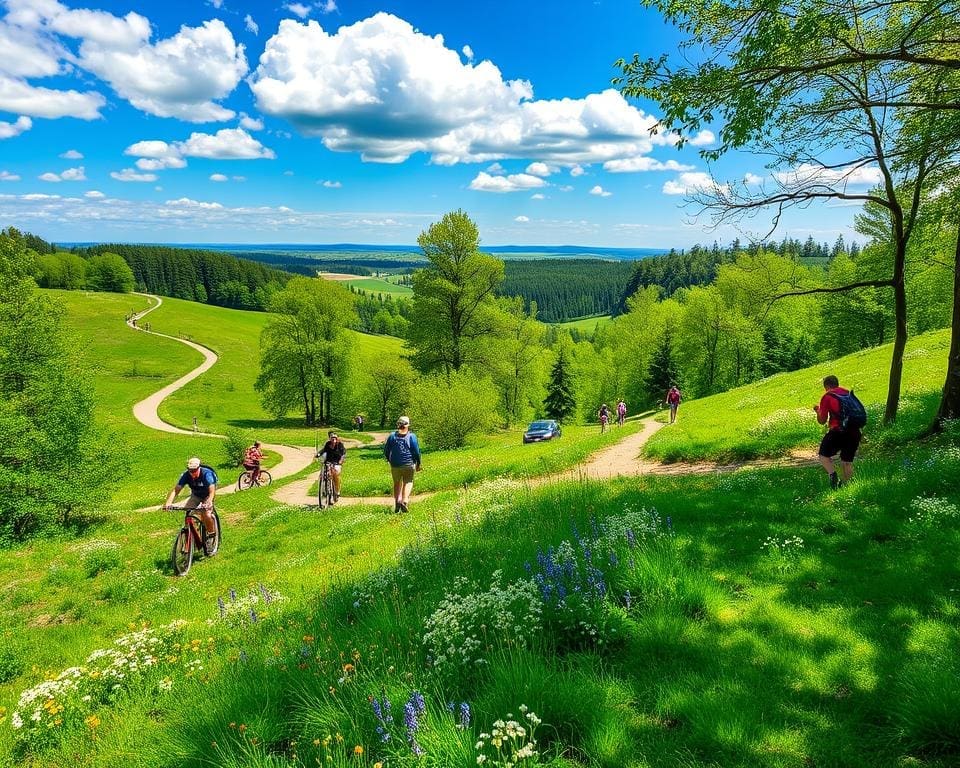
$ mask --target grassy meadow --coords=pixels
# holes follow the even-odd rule
[[[822,380],[828,373],[837,375],[842,386],[852,388],[867,408],[868,416],[861,453],[866,455],[884,445],[902,442],[922,434],[931,422],[943,386],[950,340],[949,330],[941,330],[917,336],[909,340],[905,352],[900,406],[896,422],[888,427],[881,427],[888,382],[891,346],[887,345],[861,351],[836,360],[798,371],[778,374],[763,380],[719,394],[681,404],[676,424],[658,432],[645,448],[646,456],[664,461],[736,460],[779,456],[795,447],[816,448],[824,429],[817,424],[812,409],[823,393]]]
[[[398,284],[382,278],[372,277],[359,277],[355,279],[343,281],[345,285],[367,292],[369,294],[381,294],[385,296],[389,295],[393,298],[411,298],[413,294],[412,289],[407,286]]]
[[[832,493],[814,468],[747,469],[727,474],[528,484],[514,476],[562,469],[624,433],[600,437],[594,428],[569,428],[553,443],[521,447],[518,433],[489,435],[462,451],[426,454],[417,489],[445,488],[400,517],[369,506],[301,509],[275,503],[265,488],[221,498],[224,544],[216,558],[200,559],[185,579],[172,577],[167,559],[179,519],[174,513],[105,511],[80,531],[0,552],[0,765],[29,768],[358,767],[546,765],[554,768],[767,767],[854,766],[949,768],[960,757],[960,432],[913,444],[902,439],[932,415],[943,333],[918,338],[908,350],[903,429],[872,441],[852,483]],[[62,295],[81,348],[100,363],[94,377],[105,417],[131,448],[131,486],[150,490],[202,438],[141,433],[130,417],[130,405],[199,361],[188,348],[124,329],[121,319],[139,297]],[[834,370],[873,403],[888,360],[881,349],[727,393],[733,406],[751,397],[732,433],[704,426],[695,451],[722,455],[757,423],[758,452],[767,455],[809,439],[779,414],[788,391],[809,412],[823,374]],[[245,362],[229,350],[259,336],[250,317],[166,300],[152,325],[183,323],[240,378]],[[379,493],[386,475],[374,446],[350,452],[343,491]],[[229,375],[207,386],[246,418],[252,407]],[[684,403],[673,441],[725,403]]]
[[[598,328],[610,322],[612,318],[608,316],[603,315],[599,316],[583,318],[555,324],[556,327],[569,330],[576,330],[585,336],[592,337]]]

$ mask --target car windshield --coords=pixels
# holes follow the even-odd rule
[[[532,431],[547,430],[551,428],[551,423],[547,421],[537,421],[530,424],[528,431]]]

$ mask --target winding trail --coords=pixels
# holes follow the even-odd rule
[[[153,429],[169,433],[191,435],[206,438],[223,438],[223,435],[182,429],[163,421],[158,414],[158,409],[163,400],[211,368],[218,361],[218,355],[208,348],[189,340],[145,329],[138,323],[142,318],[163,304],[159,296],[148,294],[138,294],[156,302],[147,309],[135,314],[127,321],[127,325],[138,331],[180,342],[200,352],[205,359],[201,364],[183,376],[133,406],[133,416],[142,424]],[[310,465],[314,460],[314,451],[308,448],[283,444],[271,444],[263,443],[263,448],[281,455],[281,462],[269,469],[274,480],[296,474]],[[234,492],[237,486],[225,483],[217,488],[217,495]]]
[[[816,465],[815,457],[802,453],[793,453],[779,459],[758,460],[723,464],[709,462],[664,464],[647,460],[640,455],[648,439],[668,425],[649,416],[641,421],[642,429],[593,455],[581,465],[558,473],[531,478],[527,482],[533,487],[563,480],[578,479],[601,480],[624,476],[661,475],[702,475],[720,472],[731,472],[746,466],[756,467]],[[163,400],[211,368],[219,360],[215,352],[193,341],[147,330],[137,323],[163,303],[161,297],[149,294],[139,294],[157,302],[149,308],[131,316],[126,323],[133,329],[180,342],[200,352],[204,358],[203,364],[133,406],[133,415],[139,422],[150,428],[170,433],[222,438],[222,435],[185,430],[163,421],[158,414],[158,409]],[[315,461],[314,449],[300,446],[264,443],[263,447],[282,456],[281,462],[269,469],[273,478],[279,479],[300,473]],[[277,489],[270,495],[275,501],[294,506],[311,506],[318,502],[309,492],[316,479],[312,474]],[[362,504],[392,507],[393,499],[389,496],[341,496],[338,505],[357,505]],[[373,431],[374,445],[382,444],[389,433]],[[218,494],[235,492],[237,486],[230,484],[218,489]],[[414,495],[416,500],[428,499],[434,491]]]

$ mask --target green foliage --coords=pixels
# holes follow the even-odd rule
[[[546,415],[560,422],[565,422],[576,412],[577,404],[575,396],[575,386],[572,374],[566,345],[561,343],[558,350],[556,359],[551,368],[546,397],[544,401],[544,411]]]
[[[92,394],[87,373],[80,367],[61,328],[61,314],[45,296],[41,296],[24,270],[30,265],[19,241],[0,236],[0,432],[4,437],[0,458],[0,540],[21,537],[47,526],[70,524],[74,515],[83,511],[113,483],[121,467],[118,452],[94,420]]]
[[[274,296],[271,307],[276,317],[265,326],[261,336],[261,371],[256,383],[265,407],[280,417],[296,407],[303,412],[306,424],[329,423],[337,394],[341,396],[350,372],[352,340],[345,332],[348,325],[355,320],[352,294],[334,282],[298,277],[290,281],[285,289]]]
[[[122,567],[122,557],[120,545],[113,541],[96,539],[85,543],[80,551],[82,559],[83,568],[87,576],[91,578],[105,571],[116,569]]]
[[[110,252],[103,252],[90,258],[87,263],[86,272],[87,288],[98,291],[124,293],[132,291],[134,287],[134,276],[133,272],[127,263],[120,255]]]
[[[87,262],[76,254],[59,252],[58,253],[41,255],[37,261],[38,271],[37,282],[40,287],[49,288],[60,288],[68,290],[78,290],[87,286]]]
[[[420,379],[412,395],[411,404],[411,417],[416,431],[424,444],[432,449],[447,449],[463,447],[470,436],[484,432],[494,427],[496,420],[496,393],[489,380],[479,378],[466,371],[448,375],[438,374]]]
[[[590,259],[514,259],[505,261],[505,280],[496,292],[502,296],[522,298],[526,307],[536,306],[539,319],[548,324],[589,316],[614,314],[622,304],[622,299],[635,264],[643,264],[647,259],[637,262]]]
[[[234,428],[226,430],[222,443],[226,464],[233,466],[240,466],[243,462],[246,450],[252,443],[250,436],[248,431]]]
[[[414,350],[413,363],[421,372],[444,371],[458,371],[465,365],[481,365],[486,360],[490,345],[496,341],[494,293],[503,280],[504,266],[501,260],[479,252],[479,232],[475,223],[461,210],[447,214],[418,237],[418,243],[429,262],[428,266],[416,272],[413,279],[413,309],[408,337]]]
[[[377,424],[381,429],[394,422],[402,414],[408,410],[415,379],[415,373],[407,360],[403,358],[380,356],[366,367],[366,400],[370,412],[377,420]]]

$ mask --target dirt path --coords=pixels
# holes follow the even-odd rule
[[[128,326],[138,331],[178,341],[200,352],[205,360],[196,368],[133,406],[133,415],[141,423],[150,428],[169,433],[194,435],[206,438],[223,438],[222,435],[187,430],[179,428],[164,421],[158,416],[158,409],[163,400],[211,368],[219,360],[215,352],[192,341],[145,329],[141,322],[143,317],[162,305],[162,298],[147,294],[141,294],[157,303],[133,316],[127,321]],[[280,454],[281,462],[270,468],[272,478],[277,479],[296,474],[310,465],[314,459],[314,451],[310,448],[280,444],[263,444],[264,449]],[[218,490],[218,494],[230,493],[237,490],[231,479],[231,484],[224,483]]]

